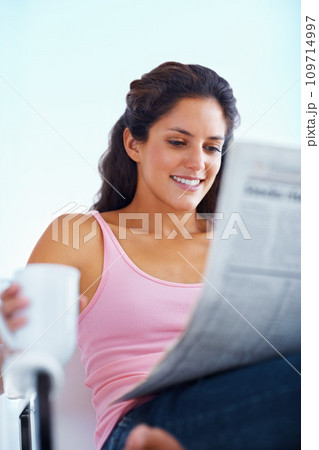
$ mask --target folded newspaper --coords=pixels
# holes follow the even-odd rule
[[[233,146],[228,150],[226,165],[214,222],[214,234],[210,250],[202,295],[182,336],[168,348],[163,358],[153,369],[147,379],[118,400],[128,399],[157,393],[162,390],[176,384],[276,356],[283,356],[300,349],[300,150],[296,149],[249,143],[241,143]]]

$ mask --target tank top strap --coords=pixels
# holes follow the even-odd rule
[[[126,254],[118,242],[109,226],[98,211],[93,210],[88,212],[94,216],[100,227],[102,232],[104,244],[104,268],[106,269],[108,265],[113,264],[115,260],[116,260]]]

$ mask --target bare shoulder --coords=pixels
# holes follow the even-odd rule
[[[105,212],[100,213],[100,214],[104,221],[108,223],[108,225],[113,226],[114,226],[118,225],[119,221],[119,214],[126,210],[124,209],[120,209],[122,210],[117,210]]]
[[[101,243],[101,232],[96,220],[91,214],[64,214],[53,220],[44,232],[37,243],[30,256],[28,263],[53,263],[71,265],[81,270],[91,258],[95,250]]]

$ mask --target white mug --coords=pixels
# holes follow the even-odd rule
[[[12,281],[21,286],[21,294],[29,299],[30,305],[23,310],[22,314],[26,317],[27,323],[15,332],[9,330],[0,313],[0,335],[12,350],[42,352],[46,353],[54,357],[63,365],[70,359],[76,345],[77,335],[77,322],[79,311],[79,289],[80,271],[74,267],[57,264],[30,264],[15,273]]]

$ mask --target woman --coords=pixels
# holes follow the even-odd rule
[[[52,223],[47,229],[32,252],[28,263],[44,262],[68,264],[81,270],[81,314],[79,320],[79,344],[87,376],[86,384],[93,389],[93,403],[97,413],[96,447],[103,450],[123,447],[129,433],[138,423],[145,422],[157,428],[137,427],[127,441],[126,448],[151,448],[180,449],[182,445],[189,449],[232,448],[264,448],[265,437],[258,428],[263,426],[260,419],[255,439],[232,428],[232,418],[220,422],[210,416],[212,409],[218,415],[221,410],[217,405],[225,405],[233,384],[250,386],[251,380],[244,369],[178,386],[154,397],[112,403],[146,377],[150,370],[161,358],[166,348],[184,329],[191,309],[199,298],[209,242],[209,223],[196,213],[214,212],[222,167],[222,154],[226,149],[239,118],[234,97],[228,82],[207,67],[169,62],[161,65],[130,85],[126,110],[111,132],[109,148],[99,163],[103,182],[97,201],[81,226],[79,250],[52,240]],[[27,306],[27,299],[20,297],[16,286],[12,286],[3,293],[3,313],[11,330],[22,326],[24,319],[15,316],[14,312]],[[257,413],[244,405],[238,414],[251,423]],[[225,394],[214,405],[210,398],[217,398],[214,389]],[[79,216],[73,216],[69,222],[70,243],[72,240],[72,224]],[[97,233],[89,240],[85,239],[97,224]],[[247,397],[259,395],[261,388],[257,386]],[[264,433],[275,435],[272,422]],[[61,232],[64,215],[57,220]],[[229,397],[229,405],[239,400]],[[236,433],[236,439],[224,432]],[[263,373],[258,364],[257,373]],[[145,441],[138,445],[138,439]]]

